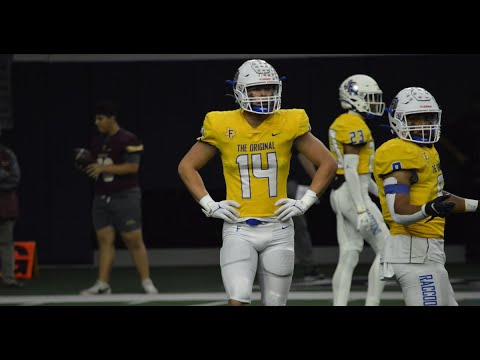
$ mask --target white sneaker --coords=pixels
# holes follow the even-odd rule
[[[93,286],[80,292],[81,295],[94,295],[111,294],[111,289],[109,284],[102,281],[97,280]]]
[[[146,294],[158,294],[158,290],[157,289],[154,285],[151,279],[146,279],[142,281],[142,286]]]

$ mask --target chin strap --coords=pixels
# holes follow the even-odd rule
[[[267,107],[262,107],[253,105],[251,106],[254,111],[261,112],[265,112],[265,113],[269,112],[269,108]]]

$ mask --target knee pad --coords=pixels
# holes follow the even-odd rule
[[[273,274],[281,276],[285,276],[293,274],[294,264],[294,251],[287,249],[279,249],[277,250],[269,251],[263,255],[263,266],[265,270]]]

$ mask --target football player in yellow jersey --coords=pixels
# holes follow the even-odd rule
[[[369,198],[369,191],[378,197],[378,189],[372,177],[373,170],[374,140],[366,122],[367,118],[373,120],[383,115],[385,105],[382,101],[382,91],[374,79],[369,76],[361,74],[357,74],[349,77],[343,81],[339,89],[339,98],[341,106],[348,111],[336,118],[329,128],[329,141],[330,151],[337,160],[339,165],[330,196],[330,201],[332,208],[336,214],[337,230],[337,239],[339,246],[339,254],[338,263],[332,279],[333,301],[333,306],[346,306],[348,303],[353,274],[366,239],[375,252],[376,256],[369,270],[367,296],[365,304],[369,306],[378,306],[385,283],[380,280],[380,255],[388,229],[383,219],[379,207]]]
[[[390,126],[398,138],[389,140],[379,147],[375,154],[374,173],[379,190],[379,194],[383,215],[390,228],[391,235],[387,237],[381,259],[381,275],[383,279],[394,278],[401,287],[406,306],[458,306],[445,266],[444,237],[445,217],[451,213],[478,212],[478,201],[455,196],[444,191],[444,181],[438,153],[433,144],[440,139],[441,110],[433,96],[423,88],[411,87],[401,90],[393,100],[388,110]]]
[[[263,60],[254,59],[244,62],[239,68],[233,81],[229,81],[240,109],[232,111],[214,111],[206,114],[200,136],[178,165],[179,175],[194,198],[198,201],[207,217],[215,217],[223,220],[223,243],[220,253],[221,273],[229,305],[244,305],[250,303],[254,279],[257,273],[261,289],[261,297],[263,305],[286,305],[294,267],[294,229],[291,217],[304,214],[324,192],[335,175],[337,163],[323,143],[310,132],[309,119],[304,109],[281,110],[282,82],[274,68]],[[287,182],[293,146],[316,165],[317,169],[307,192],[300,200],[287,198]],[[220,153],[226,186],[226,200],[217,202],[209,196],[199,171],[218,151]]]

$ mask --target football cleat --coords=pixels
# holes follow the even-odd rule
[[[158,290],[157,289],[154,285],[151,279],[146,279],[142,281],[142,286],[146,294],[158,294]]]
[[[111,294],[111,289],[109,284],[104,282],[99,281],[97,280],[93,286],[80,292],[81,295],[96,295]]]

